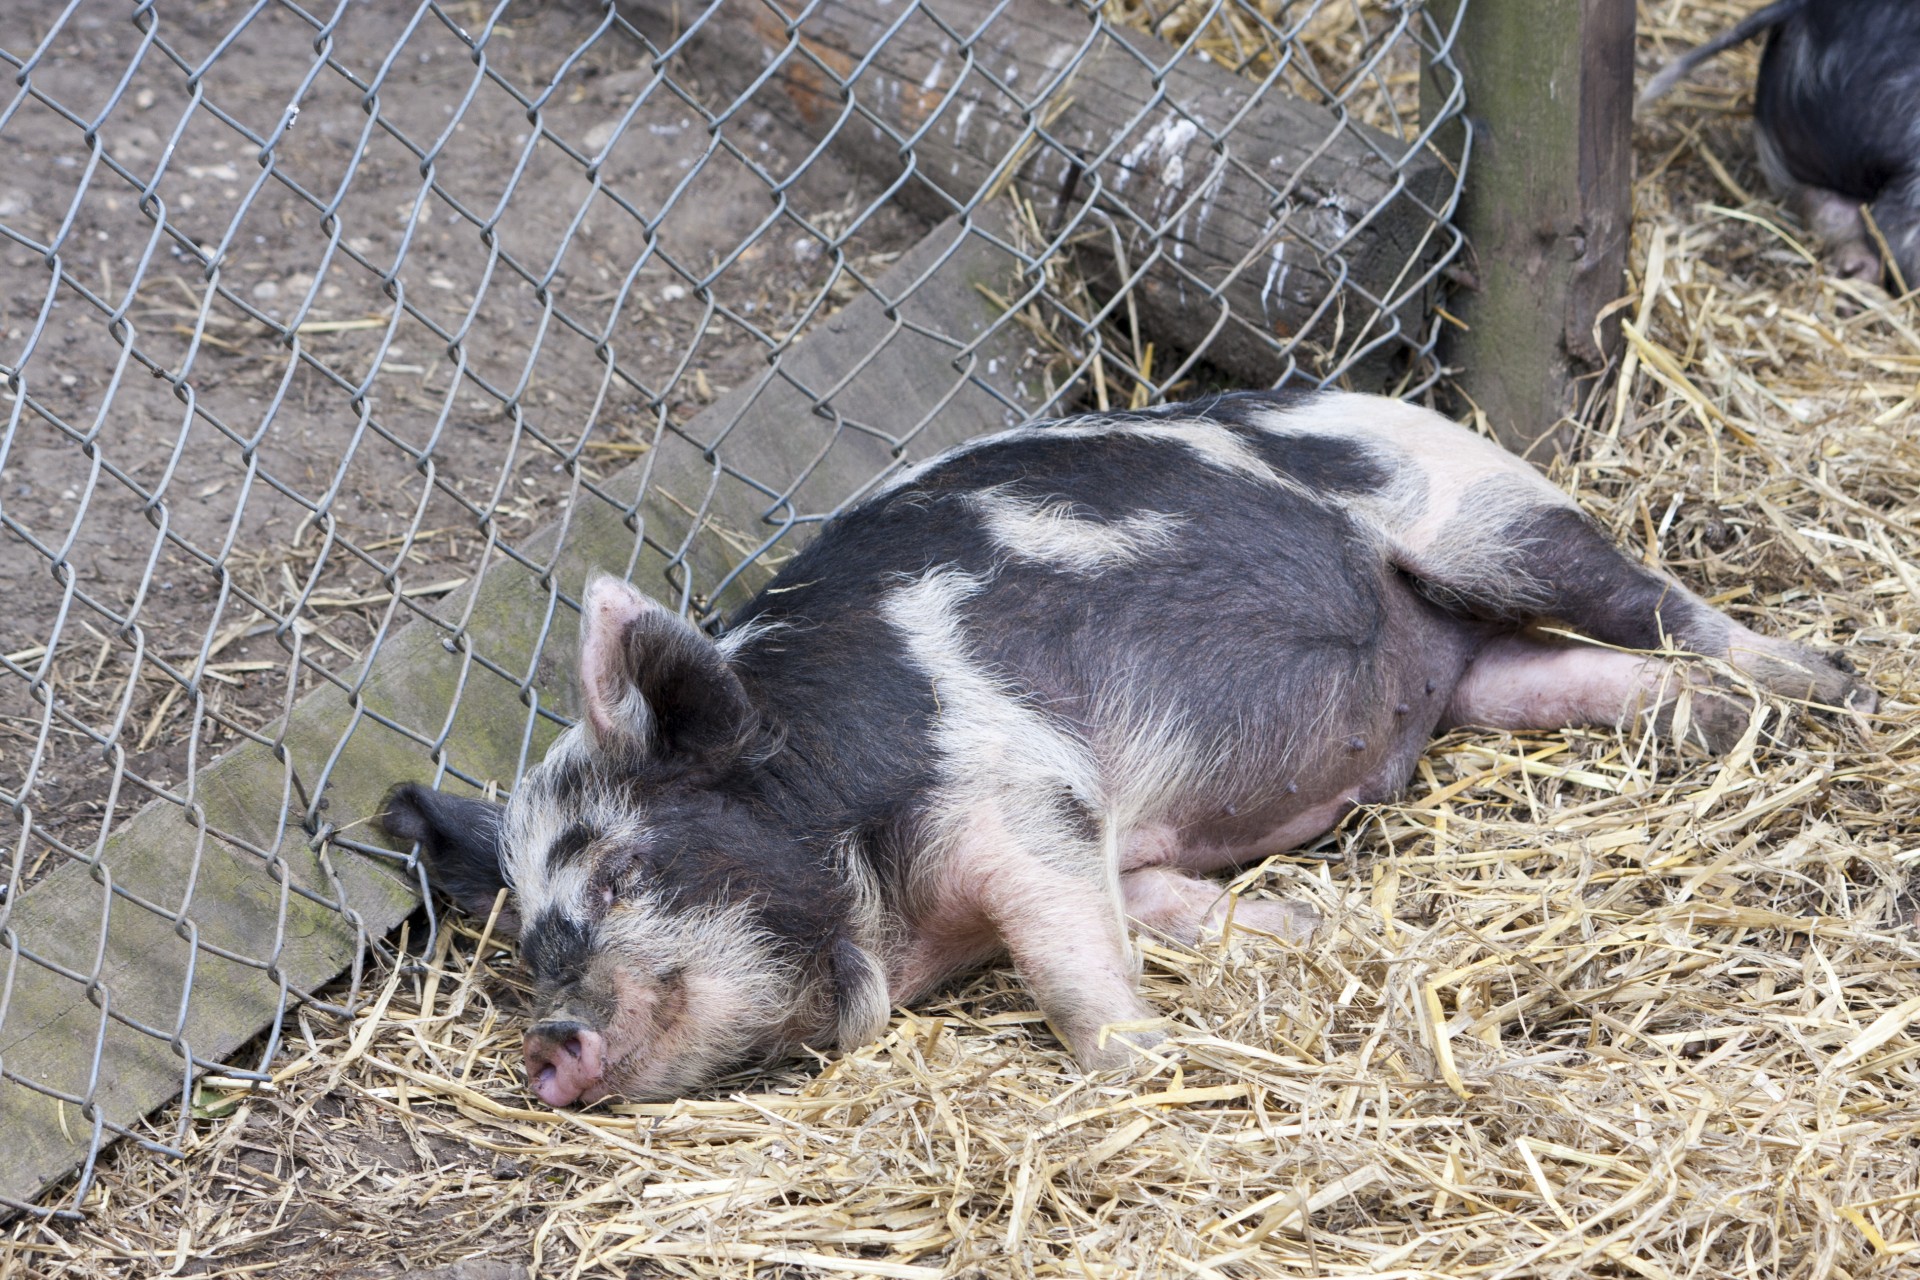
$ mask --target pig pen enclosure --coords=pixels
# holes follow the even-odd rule
[[[0,1275],[342,1275],[1851,1276],[1904,1274],[1920,1244],[1920,1059],[1911,634],[1920,615],[1920,310],[1822,273],[1761,185],[1743,125],[1754,55],[1732,54],[1636,125],[1637,201],[1622,360],[1582,403],[1577,457],[1552,473],[1611,532],[1756,627],[1848,649],[1885,700],[1868,730],[1808,719],[1706,761],[1632,735],[1454,733],[1434,744],[1404,802],[1361,810],[1322,845],[1241,876],[1241,891],[1311,899],[1329,923],[1311,948],[1240,935],[1200,952],[1145,946],[1148,996],[1173,1017],[1180,1047],[1159,1073],[1120,1085],[1079,1075],[1004,968],[896,1017],[876,1044],[674,1102],[554,1112],[531,1101],[517,1070],[524,987],[487,925],[421,909],[419,868],[366,824],[390,781],[504,790],[568,719],[575,602],[588,567],[613,568],[704,622],[764,582],[821,518],[942,444],[1033,416],[1298,379],[1431,394],[1447,276],[1472,276],[1452,218],[1460,167],[1433,141],[1469,97],[1436,14],[1400,3],[975,3],[368,5],[20,3],[0,17],[0,56],[15,73],[0,119],[0,356],[9,378],[0,461],[0,792],[7,802],[0,924]],[[1641,68],[1732,21],[1723,5],[1670,0],[1641,7]]]

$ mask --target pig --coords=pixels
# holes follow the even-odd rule
[[[422,851],[431,880],[471,913],[511,891],[498,927],[517,938],[536,1006],[523,1048],[530,1088],[549,1105],[685,1096],[742,1067],[874,1039],[891,1015],[957,975],[1009,955],[1048,1021],[1088,1071],[1125,1066],[1162,1036],[1138,991],[1130,926],[1189,945],[1230,926],[1301,939],[1314,913],[1286,900],[1230,899],[1214,876],[1322,836],[1354,808],[1399,796],[1432,736],[1459,725],[1518,730],[1653,723],[1722,748],[1752,723],[1733,670],[1772,694],[1841,712],[1871,710],[1875,694],[1840,661],[1751,630],[1621,551],[1536,469],[1455,423],[1410,403],[1350,393],[1230,393],[1191,403],[1035,424],[974,441],[900,473],[836,517],[714,639],[615,577],[593,577],[582,601],[578,719],[500,807],[406,783],[389,793],[383,828]],[[1556,619],[1599,642],[1579,643],[1537,628]]]
[[[1768,35],[1756,84],[1755,129],[1759,161],[1771,185],[1826,249],[1833,271],[1843,277],[1880,281],[1885,265],[1860,208],[1867,204],[1891,254],[1898,287],[1920,288],[1920,4],[1910,0],[1779,0],[1663,68],[1642,93],[1643,103],[1657,98],[1710,58],[1765,31]]]

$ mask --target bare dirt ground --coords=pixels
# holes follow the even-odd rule
[[[31,63],[32,96],[17,99],[0,132],[10,163],[0,186],[0,360],[18,370],[28,403],[5,426],[0,531],[0,790],[22,799],[42,833],[78,850],[97,838],[110,803],[123,815],[181,778],[191,743],[201,761],[278,715],[289,698],[360,656],[391,585],[429,599],[475,573],[491,536],[508,542],[551,519],[577,457],[588,478],[630,462],[663,419],[678,424],[750,372],[811,307],[839,305],[855,287],[845,268],[884,264],[922,229],[889,209],[867,210],[846,173],[823,157],[777,203],[773,188],[806,153],[764,112],[743,111],[719,149],[695,109],[655,81],[636,42],[587,4],[533,4],[508,16],[485,51],[488,77],[448,24],[485,22],[483,7],[457,4],[414,24],[404,6],[347,5],[323,39],[305,18],[269,5],[222,46],[248,6],[213,1],[162,6],[155,30],[171,59],[110,5],[82,5]],[[65,6],[22,0],[0,16],[0,44],[19,62],[38,48]],[[202,654],[209,667],[198,706],[180,680]],[[0,809],[0,845],[19,844],[19,816]],[[50,846],[36,838],[25,871],[44,866]],[[594,349],[604,339],[621,363],[617,379]],[[565,66],[562,91],[534,100]],[[288,103],[313,74],[285,131]],[[591,181],[583,159],[606,151]]]
[[[181,1163],[120,1144],[103,1158],[83,1221],[15,1220],[0,1243],[0,1278],[213,1275],[500,1280],[523,1275],[966,1276],[1903,1276],[1920,1248],[1915,940],[1905,880],[1917,846],[1914,634],[1920,617],[1920,465],[1910,431],[1920,378],[1916,304],[1823,278],[1762,186],[1746,129],[1752,51],[1724,60],[1638,125],[1631,359],[1588,423],[1585,460],[1555,473],[1603,524],[1758,628],[1848,649],[1886,699],[1870,736],[1818,719],[1709,763],[1613,734],[1452,735],[1433,748],[1407,802],[1362,812],[1322,858],[1279,859],[1253,877],[1259,889],[1315,899],[1332,924],[1311,950],[1242,938],[1214,952],[1148,951],[1147,993],[1186,1030],[1180,1064],[1123,1087],[1080,1077],[1002,969],[895,1020],[880,1043],[833,1061],[741,1080],[683,1104],[551,1112],[526,1094],[515,1063],[524,998],[508,953],[470,928],[373,982],[382,994],[354,1020],[297,1012],[267,1090],[203,1081]],[[301,334],[350,385],[384,369],[367,431],[328,378],[289,362],[266,320],[223,298],[205,305],[205,268],[157,248],[129,315],[233,433],[189,423],[170,386],[135,366],[108,400],[116,349],[97,309],[66,292],[26,365],[30,388],[70,429],[20,418],[6,465],[5,515],[52,547],[85,511],[67,561],[90,594],[194,639],[296,613],[351,652],[365,613],[314,602],[379,586],[381,543],[418,522],[405,581],[425,585],[473,571],[477,509],[522,530],[551,515],[554,462],[579,444],[534,425],[590,419],[601,365],[520,280],[496,290],[455,381],[442,337],[395,311],[379,269],[413,236],[400,268],[408,297],[456,332],[480,280],[511,278],[474,222],[439,200],[413,219],[420,158],[394,151],[377,198],[355,186],[339,242],[369,247],[320,267],[331,232],[312,206],[262,190],[223,269],[254,308],[352,326]],[[52,561],[9,528],[0,557],[9,653],[54,641],[63,706],[103,735],[122,713],[130,769],[162,778],[180,760],[160,682],[139,675],[105,619],[76,604],[63,628]],[[647,391],[622,390],[587,437],[610,446],[730,381],[760,345],[729,319],[676,371],[702,317],[687,311],[686,272],[648,264],[619,323],[662,350]],[[497,237],[538,277],[578,210],[577,168],[534,147],[515,199]],[[499,201],[526,109],[481,93],[439,163],[479,209]],[[125,189],[120,210],[85,203],[68,252],[91,289],[118,298],[152,233]],[[764,183],[747,176],[667,219],[683,266],[722,260],[767,211]],[[98,746],[56,731],[32,787],[78,841],[100,821]],[[249,71],[208,96],[267,121],[287,80],[269,53],[306,47],[311,30],[278,16],[218,60]],[[787,225],[755,238],[756,314],[789,315],[828,275]],[[611,299],[650,241],[626,213],[589,217],[561,262]],[[281,145],[315,191],[337,185],[365,117],[346,93],[332,134],[313,111]],[[249,149],[196,127],[194,165],[238,175],[180,216],[217,243],[255,176]],[[282,638],[242,633],[221,656],[272,664],[217,692],[235,722],[269,715],[286,691]],[[495,55],[534,85],[588,21],[558,5],[533,9]],[[48,274],[37,255],[0,248],[5,359],[35,332]],[[55,43],[75,98],[110,89],[129,39],[107,22]],[[631,72],[611,56],[575,99],[547,104],[550,126],[583,137],[622,111]],[[145,489],[173,495],[174,533],[228,567],[225,578],[156,532],[128,485],[90,476],[84,443],[106,404],[101,451]],[[696,144],[667,109],[633,139],[627,188],[652,193]],[[1642,67],[1728,21],[1717,5],[1642,5]],[[52,236],[79,177],[58,164],[17,177],[35,196],[0,222]],[[472,63],[421,34],[407,46],[433,112],[458,99]],[[34,750],[40,709],[11,677],[0,690],[7,787]],[[87,163],[75,125],[23,111],[0,138]],[[337,38],[367,77],[401,21],[370,5]],[[325,507],[374,564],[292,533],[330,491]],[[450,433],[431,492],[408,460],[433,431]],[[137,79],[124,96],[163,145],[179,94],[142,109]],[[249,489],[246,445],[278,396],[271,435]],[[0,46],[54,11],[35,3],[0,21]],[[223,31],[237,6],[189,9]],[[829,181],[816,208],[857,208]]]

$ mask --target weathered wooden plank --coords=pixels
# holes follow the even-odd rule
[[[1467,119],[1473,145],[1457,222],[1469,240],[1475,287],[1455,295],[1453,306],[1465,328],[1448,327],[1441,354],[1503,444],[1541,460],[1572,444],[1568,421],[1582,384],[1606,363],[1618,340],[1618,325],[1608,325],[1596,342],[1595,325],[1600,309],[1623,292],[1631,211],[1631,116],[1634,16],[1632,0],[1580,0],[1574,4],[1530,5],[1432,0],[1441,27],[1460,26],[1451,55],[1469,87]]]
[[[771,500],[754,487],[722,475],[708,447],[718,440],[728,465],[792,492],[797,512],[829,510],[893,462],[897,445],[916,456],[1022,418],[1042,391],[1023,371],[1025,338],[998,315],[980,286],[1003,298],[1015,294],[1019,260],[953,221],[936,228],[878,283],[897,307],[866,296],[783,354],[778,376],[738,389],[699,416],[685,435],[665,435],[648,458],[604,482],[618,505],[587,498],[520,549],[541,571],[504,559],[436,610],[446,625],[418,622],[389,636],[346,692],[329,687],[301,701],[280,733],[285,760],[260,746],[244,745],[198,771],[184,807],[158,801],[114,832],[94,865],[66,864],[0,910],[0,935],[13,954],[0,956],[0,1069],[80,1099],[121,1127],[183,1095],[187,1053],[221,1060],[268,1023],[282,1003],[280,977],[295,993],[325,984],[353,961],[357,939],[343,909],[375,936],[390,930],[418,904],[413,884],[398,866],[309,840],[370,813],[393,780],[434,775],[424,737],[467,777],[509,781],[554,730],[535,710],[544,701],[569,702],[574,623],[558,592],[576,593],[590,568],[638,570],[637,581],[658,583],[666,560],[642,547],[642,533],[671,547],[690,540],[690,588],[709,591],[741,556],[715,530],[754,531]],[[30,1202],[85,1160],[94,1128],[86,1114],[12,1080],[0,1081],[0,1196]],[[87,986],[27,957],[32,955],[92,978],[96,1001],[179,1039],[179,1047],[103,1018]],[[305,830],[294,778],[321,804]],[[109,896],[107,883],[152,901],[161,913]],[[273,973],[215,955],[215,947],[273,965]],[[807,389],[831,389],[852,373],[820,413]],[[328,906],[282,890],[282,882],[317,894]],[[500,676],[471,659],[478,653],[510,675]]]
[[[962,208],[1005,179],[1034,204],[1042,222],[1065,227],[1070,213],[1090,203],[1117,226],[1123,254],[1106,234],[1077,237],[1102,298],[1127,288],[1148,337],[1183,352],[1196,352],[1247,384],[1272,384],[1290,370],[1274,343],[1307,336],[1300,360],[1309,376],[1320,372],[1315,349],[1394,351],[1393,325],[1418,328],[1424,297],[1381,317],[1364,298],[1406,297],[1443,247],[1430,210],[1440,208],[1451,177],[1439,156],[1407,153],[1409,144],[1294,96],[1281,84],[1249,80],[1134,30],[1094,26],[1083,7],[1040,0],[921,0],[911,8],[869,0],[717,0],[692,13],[676,0],[623,0],[622,11],[663,45],[686,34],[667,70],[689,73],[721,102],[773,70],[751,106],[771,110],[887,183],[902,182],[895,199],[937,217]],[[1391,361],[1376,358],[1353,376],[1376,387],[1388,376]]]

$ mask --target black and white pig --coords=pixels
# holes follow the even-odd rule
[[[579,722],[521,782],[504,810],[404,783],[388,796],[384,829],[422,847],[433,879],[468,911],[485,912],[503,884],[538,1010],[523,1047],[531,1087],[546,1103],[680,1096],[742,1065],[874,1038],[890,1014],[960,972],[1009,954],[1050,1022],[1089,1070],[1125,1062],[1153,1013],[1138,996],[1128,923],[1185,942],[1220,927],[1229,904],[1211,875],[1316,838],[1352,809],[1399,793],[1432,735],[1450,727],[1618,726],[1690,703],[1687,724],[1713,746],[1748,728],[1749,705],[1657,650],[1667,644],[1722,660],[1773,693],[1830,708],[1871,708],[1874,694],[1832,659],[1749,630],[1620,552],[1532,467],[1440,416],[1395,400],[1332,392],[1235,394],[1158,410],[1073,418],[990,436],[916,466],[828,523],[715,641],[619,580],[599,576],[585,588]],[[1236,924],[1299,937],[1312,914],[1280,901],[1233,903]],[[1600,643],[1573,644],[1528,629],[1537,619],[1561,619]]]
[[[1920,3],[1915,0],[1778,0],[1668,65],[1648,84],[1641,101],[1656,99],[1706,60],[1765,31],[1769,33],[1756,84],[1755,127],[1759,159],[1771,184],[1826,248],[1834,271],[1842,276],[1879,280],[1884,268],[1860,208],[1868,204],[1907,289],[1920,287]]]

